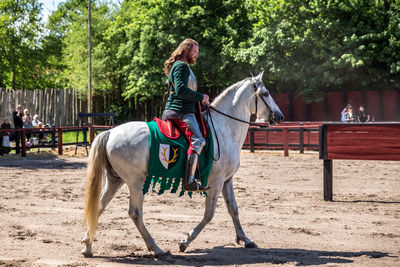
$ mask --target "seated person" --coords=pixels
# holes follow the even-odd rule
[[[349,106],[346,111],[345,116],[345,122],[347,123],[351,123],[355,121],[355,119],[356,119],[351,106]]]
[[[39,117],[36,113],[33,118],[32,125],[34,128],[38,128],[38,124],[40,123],[39,118]]]
[[[48,134],[43,133],[43,130],[41,130],[39,133],[39,143],[46,142],[50,141],[49,140],[48,136],[46,135]],[[43,129],[43,123],[41,122],[40,121],[37,128],[41,129]]]
[[[346,113],[348,109],[352,107],[350,104],[347,104],[341,112],[340,114],[341,116],[341,122],[346,122]]]
[[[4,132],[0,132],[0,155],[7,154],[11,151],[10,142],[11,131],[6,131]],[[2,130],[11,129],[11,125],[8,120],[8,118],[5,118],[3,122],[0,127],[1,127]]]
[[[370,116],[367,112],[363,106],[360,106],[359,108],[359,112],[357,116],[357,121],[360,122],[366,123],[370,121]]]

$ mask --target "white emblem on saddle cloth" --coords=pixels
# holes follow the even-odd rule
[[[159,151],[159,157],[160,161],[165,168],[168,169],[173,167],[176,163],[178,159],[179,151],[179,147],[174,147],[167,144],[160,144]]]

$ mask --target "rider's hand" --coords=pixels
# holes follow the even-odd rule
[[[203,97],[202,104],[206,105],[210,105],[209,100],[209,96],[205,94],[203,94]]]

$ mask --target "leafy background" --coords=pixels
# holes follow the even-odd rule
[[[217,94],[226,87],[254,73],[265,70],[264,83],[273,90],[280,92],[295,92],[308,102],[320,101],[326,93],[335,90],[400,89],[400,0],[217,0],[150,0],[122,1],[118,6],[106,1],[92,0],[93,85],[97,111],[116,111],[120,121],[138,118],[149,118],[160,113],[163,106],[162,97],[166,89],[166,78],[162,71],[164,62],[180,42],[189,37],[198,41],[200,45],[199,62],[193,68],[200,85],[200,91],[213,95]],[[68,0],[58,5],[45,23],[41,19],[42,5],[36,0],[1,0],[0,5],[0,87],[21,89],[68,88],[78,89],[83,98],[87,96],[88,72],[88,40],[87,36],[88,14],[88,0]]]

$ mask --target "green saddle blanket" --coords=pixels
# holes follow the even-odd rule
[[[175,140],[170,139],[161,133],[155,121],[147,122],[150,133],[150,157],[147,176],[143,188],[143,194],[146,194],[151,186],[153,192],[158,191],[159,195],[163,194],[165,190],[169,190],[173,193],[176,193],[180,187],[180,195],[181,197],[184,193],[182,182],[185,172],[187,157],[187,151],[189,147],[189,143],[184,134],[181,134],[179,138]],[[211,133],[211,131],[209,131],[203,151],[199,157],[200,174],[202,186],[207,186],[208,178],[213,162],[212,156],[214,151],[213,140]],[[189,196],[191,196],[191,192],[188,192]]]

